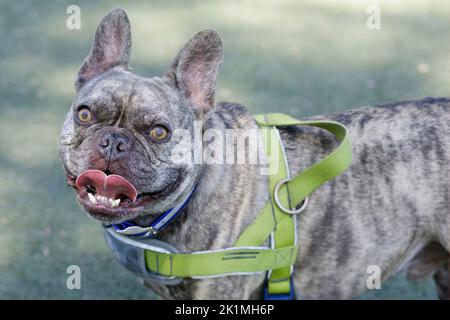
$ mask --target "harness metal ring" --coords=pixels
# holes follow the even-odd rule
[[[282,185],[292,180],[290,179],[292,178],[287,178],[280,180],[276,185],[274,191],[274,198],[275,202],[280,209],[284,212],[288,214],[295,215],[299,214],[305,210],[307,206],[308,202],[308,197],[305,197],[300,208],[293,210],[288,209],[284,207],[281,203],[279,198],[278,195],[279,190]]]

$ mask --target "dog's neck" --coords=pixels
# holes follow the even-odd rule
[[[185,208],[160,234],[161,239],[170,243],[183,252],[224,248],[232,245],[246,228],[253,221],[264,205],[268,197],[267,176],[261,175],[260,166],[253,164],[203,164],[195,191]],[[213,111],[209,112],[205,120],[204,129],[213,128],[221,130],[230,129],[254,129],[258,128],[251,115],[241,106],[233,104],[219,104]]]

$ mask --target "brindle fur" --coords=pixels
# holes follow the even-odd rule
[[[194,119],[203,119],[204,129],[241,129],[258,128],[252,117],[242,105],[228,103],[214,103],[215,82],[222,60],[222,43],[215,31],[204,31],[196,35],[180,52],[164,77],[144,78],[132,74],[127,66],[131,42],[129,23],[124,11],[117,9],[106,16],[99,26],[91,52],[80,69],[76,82],[77,94],[62,129],[60,153],[66,173],[71,179],[87,169],[107,170],[124,176],[141,192],[154,192],[165,190],[150,204],[138,212],[124,216],[144,226],[155,218],[156,214],[173,206],[198,182],[197,189],[184,211],[161,235],[161,239],[186,252],[229,247],[255,218],[268,198],[267,179],[256,165],[169,165],[167,160],[174,143],[156,144],[145,138],[142,129],[157,121],[163,121],[173,129],[184,128],[193,133]],[[367,290],[367,266],[376,264],[381,268],[383,281],[401,269],[407,268],[410,278],[414,280],[434,273],[441,298],[445,298],[448,288],[448,273],[443,265],[450,253],[450,185],[450,100],[443,98],[427,98],[361,108],[342,113],[311,118],[339,121],[347,126],[353,143],[354,161],[350,168],[339,177],[325,184],[311,195],[308,207],[298,218],[300,251],[294,274],[297,299],[352,298]],[[168,286],[145,282],[149,287],[166,299],[238,299],[261,298],[264,275],[256,276],[235,276],[199,280],[185,279],[180,285]],[[319,129],[304,127],[280,128],[292,176],[326,156],[338,144],[331,135]],[[110,164],[96,152],[99,136],[106,131],[115,131],[127,135],[134,143],[128,157]],[[81,104],[91,105],[96,116],[96,123],[88,127],[74,123],[74,111]],[[105,222],[115,221],[104,217]]]

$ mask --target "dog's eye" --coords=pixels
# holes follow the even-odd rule
[[[162,125],[156,125],[150,130],[149,134],[151,138],[157,141],[162,141],[168,138],[169,136],[169,129]]]
[[[92,120],[92,116],[91,112],[88,107],[82,107],[78,112],[78,118],[81,122],[86,123],[91,121]]]

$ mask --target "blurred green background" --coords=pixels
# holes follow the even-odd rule
[[[298,117],[342,110],[359,106],[424,96],[448,96],[450,91],[450,3],[446,1],[327,1],[323,0],[196,1],[88,1],[0,1],[0,182],[0,298],[39,299],[146,299],[155,297],[114,261],[103,240],[100,225],[87,217],[77,205],[73,191],[67,187],[57,156],[58,136],[64,117],[74,96],[73,80],[78,67],[89,50],[97,22],[112,8],[121,7],[127,11],[131,22],[134,42],[131,64],[137,74],[148,76],[160,75],[180,48],[194,33],[206,28],[213,28],[221,34],[225,47],[225,61],[218,85],[218,99],[243,103],[253,112],[282,111]],[[364,295],[361,299],[435,299],[434,286],[430,280],[417,284],[408,284],[402,274],[384,283],[382,289]],[[72,264],[80,266],[82,273],[82,290],[67,290],[66,285],[66,267]],[[81,7],[81,30],[67,30],[66,25],[66,8],[73,3]],[[381,30],[370,30],[366,27],[367,7],[377,3],[381,10]]]

